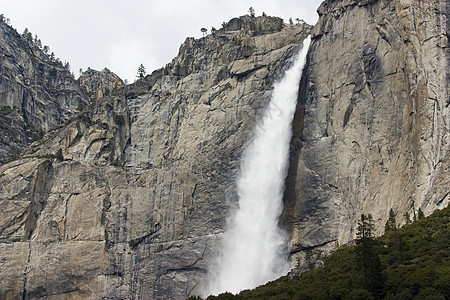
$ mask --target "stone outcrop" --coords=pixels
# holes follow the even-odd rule
[[[81,91],[79,86],[68,69],[64,68],[59,60],[53,59],[34,43],[31,37],[22,37],[12,28],[3,21],[0,21],[0,133],[0,164],[11,159],[17,158],[22,151],[34,141],[38,139],[48,130],[63,123],[78,112],[78,106],[87,104],[87,98]]]
[[[307,65],[299,89],[299,100],[294,120],[289,173],[286,180],[285,203],[282,222],[291,237],[293,261],[313,249],[329,250],[354,238],[357,221],[361,213],[372,213],[380,234],[391,208],[397,213],[397,224],[405,223],[404,212],[412,217],[419,207],[427,214],[449,203],[449,98],[448,3],[443,1],[383,0],[326,0],[319,8],[319,21],[314,28],[306,24],[286,25],[279,18],[246,16],[234,19],[202,39],[189,38],[181,45],[178,56],[165,66],[131,85],[122,86],[121,81],[110,72],[89,70],[79,82],[92,98],[89,103],[72,78],[65,81],[68,90],[48,103],[45,108],[59,107],[57,122],[46,120],[40,108],[30,112],[22,107],[41,107],[13,103],[40,103],[36,95],[48,95],[49,88],[68,73],[55,64],[56,80],[51,62],[43,63],[42,80],[32,88],[18,75],[1,76],[0,88],[7,107],[0,114],[19,127],[30,121],[43,137],[19,153],[21,158],[0,167],[0,299],[182,299],[201,292],[209,263],[215,255],[229,210],[237,206],[234,180],[238,170],[240,157],[262,109],[269,100],[273,84],[288,66],[306,35],[313,33]],[[1,58],[2,74],[33,74],[22,77],[38,79],[35,66],[25,59],[31,55],[17,42],[11,29],[2,24],[0,45],[5,53],[20,52]],[[32,141],[35,136],[26,132],[18,137]],[[34,97],[19,97],[15,90],[25,91]],[[74,104],[82,111],[73,117]]]
[[[448,205],[450,180],[449,47],[448,41],[449,23],[449,2],[445,1],[381,0],[367,1],[344,0],[340,1],[324,1],[318,10],[320,18],[313,31],[306,75],[303,79],[300,98],[294,123],[294,137],[292,142],[291,165],[287,183],[284,223],[291,233],[293,252],[309,250],[320,247],[326,250],[354,239],[358,219],[363,212],[373,214],[378,234],[383,233],[389,210],[395,210],[397,224],[404,225],[406,212],[412,220],[419,207],[426,214]]]
[[[188,38],[180,48],[179,55],[165,67],[128,86],[112,90],[110,95],[92,102],[67,123],[48,132],[41,141],[33,144],[27,150],[24,158],[0,167],[0,247],[1,275],[5,283],[0,289],[0,298],[38,299],[42,297],[76,299],[89,297],[101,299],[183,299],[201,291],[209,264],[224,228],[228,211],[237,201],[234,183],[241,152],[252,131],[258,115],[269,99],[274,81],[279,78],[311,30],[311,26],[305,24],[280,26],[280,18],[253,18],[246,16],[240,19],[244,25],[238,29],[224,28],[202,39]]]
[[[90,97],[91,100],[98,100],[104,97],[104,96],[108,96],[116,90],[124,86],[124,82],[115,74],[105,67],[102,71],[97,71],[89,68],[79,77],[78,81],[83,92]]]

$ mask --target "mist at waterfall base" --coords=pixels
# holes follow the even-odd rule
[[[248,146],[244,151],[240,167],[240,172],[236,183],[239,199],[239,206],[234,215],[230,217],[228,226],[223,236],[220,254],[215,264],[211,268],[209,275],[209,285],[204,296],[212,294],[216,295],[226,291],[236,293],[244,289],[253,288],[284,275],[289,271],[287,237],[285,233],[278,225],[279,218],[283,208],[282,200],[284,189],[284,184],[287,173],[290,141],[292,136],[292,122],[295,112],[301,75],[305,63],[310,41],[308,37],[304,42],[291,67],[287,70],[282,79],[275,84],[270,102],[256,128],[255,134]]]

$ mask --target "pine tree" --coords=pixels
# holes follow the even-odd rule
[[[385,233],[389,231],[395,230],[397,228],[396,226],[395,215],[393,209],[391,208],[389,212],[389,216],[387,221],[385,225]]]
[[[253,7],[250,7],[248,11],[251,17],[255,17],[255,11]]]
[[[418,210],[417,216],[418,214],[418,220],[419,220],[425,217],[425,216],[422,210],[421,209],[420,207]]]
[[[33,41],[32,33],[27,29],[29,28],[25,28],[22,34],[22,38],[26,41],[30,43],[34,42]]]
[[[382,266],[375,248],[374,233],[375,227],[372,215],[370,214],[366,215],[362,214],[357,227],[357,239],[356,241],[357,245],[356,260],[361,276],[361,281],[366,290],[370,292],[375,298],[382,298],[384,289],[384,280],[382,274]]]
[[[405,211],[404,216],[406,220],[406,223],[407,225],[412,223],[411,220],[410,215],[407,211],[406,213]]]
[[[138,78],[142,79],[146,75],[146,71],[145,68],[142,63],[141,63],[139,67],[138,68]]]
[[[70,71],[70,63],[67,61],[65,61],[64,66],[64,68],[68,71]]]
[[[371,214],[365,215],[366,214],[361,214],[361,218],[358,222],[357,231],[357,243],[365,240],[366,239],[373,239],[373,232],[375,228],[375,226],[373,223],[373,218]]]

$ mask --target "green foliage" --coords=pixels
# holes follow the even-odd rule
[[[131,247],[133,248],[139,244],[139,241],[138,241],[134,239],[130,240],[129,243],[130,247]]]
[[[201,31],[203,35],[203,38],[207,33],[207,29],[203,27],[202,29],[201,27]]]
[[[13,112],[14,110],[14,109],[8,106],[3,106],[0,110],[0,116],[5,116]]]
[[[22,38],[29,43],[32,43],[33,42],[33,38],[32,33],[27,29],[29,28],[25,28],[22,34]]]
[[[371,214],[366,215],[362,213],[360,220],[358,221],[357,232],[357,243],[362,242],[367,239],[372,239],[373,237],[373,233],[375,229],[373,218]]]
[[[26,125],[25,129],[29,131],[31,131],[32,135],[32,141],[36,141],[41,139],[45,134],[45,133],[42,129],[38,129],[31,123],[27,122]]]
[[[395,214],[392,208],[391,208],[389,212],[389,216],[387,221],[385,225],[385,233],[389,231],[395,230],[397,227],[396,228]]]
[[[421,209],[422,208],[419,208],[418,213],[418,220],[419,220],[425,217],[425,216],[423,212]]]
[[[84,107],[83,103],[79,102],[77,106],[77,110],[80,111],[81,111],[85,108]]]
[[[58,150],[54,155],[54,157],[60,160],[64,160],[63,159],[62,149],[60,147]]]
[[[49,74],[49,76],[54,77],[57,75],[57,70],[53,67],[54,68],[50,69]]]
[[[15,160],[15,159],[19,158],[19,157],[21,153],[20,149],[17,148],[13,146],[8,149],[8,156],[9,156],[11,160]]]
[[[281,31],[283,29],[284,25],[284,21],[282,20],[281,19],[278,25],[278,31]]]
[[[447,299],[450,294],[450,263],[449,259],[450,231],[450,208],[448,207],[440,211],[436,211],[429,217],[423,218],[415,223],[390,231],[378,238],[372,238],[371,219],[368,215],[364,215],[359,222],[360,237],[364,240],[359,240],[357,245],[340,247],[332,254],[323,258],[325,265],[321,268],[303,273],[294,277],[285,276],[275,281],[251,290],[243,291],[239,294],[234,296],[228,293],[210,297],[206,299],[344,299]],[[364,268],[373,274],[364,274]]]
[[[123,161],[119,159],[118,159],[114,161],[110,164],[117,167],[123,166]],[[130,241],[130,242],[131,243],[133,240]]]
[[[233,294],[229,292],[224,292],[226,293],[222,293],[217,296],[210,296],[206,299],[211,300],[230,300],[235,299],[234,295]]]
[[[201,300],[203,299],[199,296],[192,296],[188,298],[186,299],[188,300]]]
[[[123,115],[119,114],[114,114],[114,122],[118,125],[120,126],[121,125],[125,124],[125,119]]]
[[[25,159],[30,158],[48,159],[55,159],[63,160],[64,158],[62,153],[62,149],[60,148],[59,147],[58,151],[52,154],[46,154],[32,155],[28,155],[21,157]]]
[[[70,63],[66,61],[64,64],[64,69],[67,69],[65,70],[70,71]]]
[[[405,212],[404,215],[406,222],[406,224],[411,224],[412,222],[410,216],[411,215],[407,212]]]
[[[138,78],[140,79],[144,78],[146,74],[146,70],[143,64],[141,63],[139,67],[138,68]]]
[[[255,11],[253,7],[250,7],[248,11],[251,17],[255,17]]]
[[[382,269],[378,254],[375,248],[375,244],[373,236],[373,232],[375,228],[371,214],[366,215],[362,214],[360,219],[358,222],[357,233],[355,262],[356,262],[359,275],[360,285],[367,291],[378,299],[382,297],[384,281],[382,275]]]

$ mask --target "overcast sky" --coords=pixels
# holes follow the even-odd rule
[[[139,64],[143,63],[149,73],[163,66],[176,56],[180,45],[188,37],[201,37],[200,28],[205,27],[210,31],[211,27],[220,28],[223,22],[248,13],[249,7],[253,7],[257,16],[264,12],[268,15],[282,17],[286,23],[291,18],[300,18],[313,25],[318,20],[316,11],[322,0],[171,0],[79,0],[75,1],[63,0],[1,0],[0,11],[6,18],[10,18],[12,26],[22,33],[25,27],[40,38],[43,44],[48,46],[63,62],[68,61],[77,78],[81,67],[84,71],[88,67],[99,70],[107,67],[124,79],[134,82]]]

